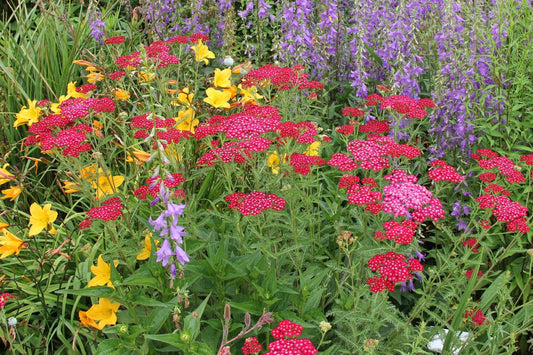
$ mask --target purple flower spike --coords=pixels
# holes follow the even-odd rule
[[[181,247],[177,246],[175,248],[176,252],[175,255],[179,262],[183,265],[186,263],[184,262],[189,262],[189,257],[188,255]]]
[[[156,252],[157,257],[156,261],[162,263],[162,266],[166,266],[169,262],[170,256],[174,255],[170,247],[170,243],[169,243],[168,239],[165,239],[162,244],[161,248]]]

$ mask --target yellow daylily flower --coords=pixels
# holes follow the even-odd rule
[[[99,304],[94,305],[86,312],[86,316],[94,321],[99,321],[97,328],[101,330],[107,325],[112,325],[116,324],[117,320],[116,313],[121,304],[113,302],[109,299],[105,298],[99,298]]]
[[[220,88],[227,88],[231,87],[231,79],[230,81],[231,73],[231,69],[228,68],[223,70],[216,68],[214,72],[214,76],[213,85]]]
[[[0,222],[0,230],[2,230],[10,226],[8,225],[10,224],[8,224],[4,222]]]
[[[88,282],[88,287],[99,286],[104,286],[115,288],[110,280],[111,276],[111,268],[109,264],[105,263],[102,257],[102,254],[100,254],[97,260],[97,266],[91,265],[91,271],[95,276]],[[115,266],[118,265],[118,261],[114,261]]]
[[[197,44],[191,47],[195,53],[195,60],[198,62],[203,61],[207,66],[209,63],[208,59],[214,59],[215,57],[214,53],[209,50],[208,46],[204,45],[200,39]]]
[[[178,147],[174,144],[170,144],[166,147],[165,151],[169,157],[175,157],[178,162],[181,162],[183,158],[181,152],[180,152]]]
[[[149,258],[151,254],[152,245],[151,242],[151,238],[152,234],[148,233],[145,237],[143,244],[143,248],[141,252],[137,255],[136,259],[139,260],[145,260]],[[155,245],[156,245],[160,242],[158,240],[154,240]]]
[[[7,189],[1,190],[1,193],[5,195],[1,197],[0,198],[3,199],[10,199],[10,201],[14,201],[21,193],[22,191],[20,186],[12,186]]]
[[[67,97],[70,98],[86,98],[85,94],[82,93],[77,91],[76,90],[75,82],[69,82],[67,86]]]
[[[89,67],[89,66],[93,66],[95,65],[90,62],[83,60],[74,60],[72,63],[74,64],[81,65]]]
[[[258,100],[263,99],[264,97],[258,93],[257,88],[256,86],[252,86],[248,88],[244,89],[240,83],[238,87],[240,91],[239,93],[243,96],[241,100],[244,104],[248,103],[252,103],[256,104]]]
[[[95,321],[87,316],[87,312],[83,311],[79,311],[79,318],[81,322],[81,324],[85,327],[92,327],[101,330],[98,326]]]
[[[41,208],[37,203],[33,203],[30,207],[30,214],[31,214],[29,223],[31,226],[29,232],[29,236],[33,236],[41,233],[43,229],[46,229],[49,233],[53,234],[57,233],[52,224],[56,219],[59,214],[55,211],[51,211],[51,204],[46,204]]]
[[[37,100],[32,100],[34,101],[27,100],[29,107],[23,106],[19,112],[16,116],[16,120],[13,124],[14,128],[24,124],[31,126],[35,123],[38,122],[41,114],[41,108],[37,107]]]
[[[97,164],[92,164],[88,166],[81,169],[80,174],[80,178],[83,179],[87,180],[88,182],[92,184],[97,176],[103,174],[103,170],[104,169],[100,168],[97,169]]]
[[[310,156],[318,156],[318,150],[321,144],[321,142],[319,141],[315,141],[308,147],[304,153],[305,155]]]
[[[11,173],[7,171],[7,167],[10,165],[6,163],[6,165],[5,163],[1,169],[0,167],[0,185],[9,182],[13,180],[15,176]]]
[[[143,162],[147,161],[151,154],[146,152],[145,151],[134,148],[132,148],[132,152],[127,151],[126,162],[137,162],[135,163]]]
[[[85,69],[90,72],[86,75],[87,79],[87,80],[90,84],[94,84],[95,82],[104,80],[105,76],[96,68],[90,66]]]
[[[157,74],[149,72],[139,71],[138,73],[138,77],[144,82],[148,82],[154,80]]]
[[[116,99],[121,100],[126,100],[130,98],[131,96],[129,92],[125,90],[119,89],[118,88],[113,90],[114,96],[115,94]]]
[[[272,170],[272,173],[276,175],[279,174],[281,164],[285,163],[286,159],[286,154],[283,155],[282,159],[279,158],[278,152],[274,152],[268,157],[267,164]]]
[[[245,74],[251,70],[252,66],[251,62],[248,61],[236,66],[232,69],[232,73],[235,74]]]
[[[230,104],[227,102],[229,101],[231,97],[231,92],[217,90],[211,87],[206,90],[206,94],[207,96],[203,101],[207,103],[216,108],[230,108]]]
[[[64,192],[67,193],[74,193],[79,192],[81,191],[77,189],[81,186],[79,184],[72,182],[68,181],[64,181],[64,183],[62,187]]]
[[[0,259],[3,259],[13,254],[18,255],[20,251],[26,247],[25,242],[20,239],[6,229],[2,229],[3,235],[0,236]]]
[[[93,181],[90,181],[91,185],[96,189],[96,199],[99,199],[109,194],[115,193],[117,188],[124,182],[124,176],[113,176],[109,175],[107,176],[100,176],[97,182]]]
[[[190,131],[193,135],[195,131],[195,127],[199,124],[199,120],[198,119],[194,119],[195,115],[195,111],[191,108],[186,108],[188,109],[184,110],[178,112],[178,117],[174,119],[178,123],[176,127],[176,128],[181,131]]]
[[[69,97],[65,95],[61,95],[58,100],[60,102],[56,103],[52,103],[50,106],[51,111],[55,113],[56,114],[60,114],[61,112],[61,108],[60,110],[59,105],[69,98]]]
[[[178,93],[178,102],[185,105],[190,105],[192,104],[192,100],[194,96],[194,94],[189,92],[189,88],[188,87],[184,87],[180,93]]]

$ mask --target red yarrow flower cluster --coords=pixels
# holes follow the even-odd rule
[[[342,171],[350,171],[354,170],[358,168],[358,164],[351,158],[347,155],[339,152],[340,153],[334,153],[331,158],[327,161],[327,164],[331,166],[337,167]]]
[[[397,221],[388,221],[383,224],[383,226],[386,232],[377,231],[375,234],[375,239],[378,240],[388,239],[389,240],[394,240],[398,244],[410,244],[412,241],[415,234],[416,229],[418,228],[418,224],[411,220],[405,220],[401,222]]]
[[[480,209],[492,209],[492,214],[496,217],[497,221],[506,222],[506,227],[508,231],[519,231],[526,234],[530,229],[527,223],[527,218],[528,208],[515,201],[511,201],[510,198],[504,195],[500,195],[484,194],[475,199]]]
[[[495,152],[489,149],[481,149],[477,151],[477,154],[472,154],[473,159],[478,160],[478,165],[483,169],[489,170],[492,169],[497,169],[499,173],[505,176],[506,181],[512,184],[515,183],[520,183],[525,181],[525,178],[522,173],[518,170],[520,167],[514,164],[512,160],[506,157],[500,156]]]
[[[478,253],[479,251],[479,244],[477,238],[473,237],[474,238],[470,238],[465,241],[462,242],[463,246],[471,248],[471,249],[473,253]]]
[[[381,207],[375,207],[378,206],[377,202],[381,200],[382,196],[379,191],[372,191],[373,188],[377,187],[375,180],[370,178],[366,178],[361,181],[358,176],[345,175],[340,178],[338,186],[341,189],[346,188],[348,195],[348,202],[352,204],[360,205],[375,206],[368,209],[368,210],[376,214],[381,210]]]
[[[302,326],[288,320],[282,320],[277,327],[272,330],[272,335],[276,340],[268,345],[269,352],[267,352],[263,355],[315,355],[318,351],[309,339],[305,338],[299,339],[295,337],[300,337],[303,329]]]
[[[297,337],[301,336],[302,331],[304,327],[289,320],[282,320],[277,327],[272,330],[272,335],[275,339],[279,339]]]
[[[120,44],[125,42],[125,37],[123,36],[115,36],[105,39],[104,42],[106,44]]]
[[[0,296],[0,309],[4,307],[5,304],[8,299],[13,298],[13,296],[11,294],[7,293],[2,293]]]
[[[352,107],[346,107],[342,109],[342,114],[343,116],[354,117],[363,117],[365,113],[365,111],[358,108]]]
[[[524,155],[520,157],[520,161],[525,163],[527,165],[533,165],[533,154],[528,154],[530,155]]]
[[[272,64],[268,64],[249,72],[243,76],[242,87],[246,88],[257,85],[260,86],[265,86],[270,84],[281,90],[289,90],[296,87],[298,90],[309,89],[323,89],[324,85],[320,82],[308,80],[309,75],[301,72],[298,68],[280,67]]]
[[[390,132],[389,123],[390,122],[384,121],[375,120],[371,120],[366,123],[366,124],[359,126],[359,132],[365,133],[384,134]]]
[[[454,167],[449,165],[445,162],[436,160],[430,163],[430,167],[432,167],[428,174],[429,178],[435,182],[440,181],[448,181],[458,183],[462,181],[463,177],[456,171]]]
[[[466,320],[470,318],[474,327],[480,326],[484,324],[486,320],[487,317],[485,316],[481,310],[469,310],[464,313],[463,318]],[[488,321],[487,324],[489,324]]]
[[[420,119],[426,116],[427,112],[424,108],[431,107],[437,107],[430,99],[422,99],[417,101],[407,96],[403,95],[391,95],[393,96],[386,97],[382,99],[380,105],[381,109],[390,109],[404,115],[408,118],[413,118]]]
[[[207,35],[202,33],[195,33],[189,36],[190,40],[192,43],[196,43],[200,40],[202,40],[204,42],[211,40],[209,39],[211,38]]]
[[[383,100],[385,98],[378,94],[371,94],[366,97],[366,101],[367,100],[365,104],[367,106],[372,106],[376,105]]]
[[[344,125],[336,127],[336,131],[340,134],[347,136],[348,136],[354,133],[355,131],[355,127],[352,125]]]
[[[256,337],[249,337],[245,340],[244,345],[241,349],[243,353],[243,355],[250,355],[259,353],[263,348],[259,342]]]
[[[473,268],[474,269],[467,270],[465,274],[465,276],[469,279],[471,278],[473,274],[475,269]],[[477,278],[481,277],[482,275],[483,277],[483,274],[481,270],[478,270],[477,274]]]
[[[311,156],[303,154],[297,153],[292,153],[289,160],[290,162],[290,166],[293,166],[294,172],[303,175],[308,175],[311,171],[311,166],[320,166],[326,163],[324,160],[318,156]]]
[[[88,228],[92,225],[93,220],[99,219],[106,221],[116,220],[123,215],[122,211],[123,207],[121,199],[117,197],[113,197],[103,202],[101,206],[92,208],[87,211],[87,218],[82,221],[79,226],[80,230]]]
[[[277,108],[270,106],[265,106],[261,107],[257,106],[249,105],[241,112],[230,115],[226,117],[219,115],[212,116],[209,121],[199,124],[196,128],[194,138],[199,139],[220,133],[224,133],[225,137],[229,139],[249,139],[260,135],[266,132],[277,131],[280,124],[281,116]]]
[[[140,199],[146,199],[149,194],[152,198],[156,198],[160,194],[161,184],[161,177],[159,175],[150,177],[146,180],[146,184],[141,186],[134,191],[134,195]],[[167,176],[163,181],[164,186],[169,190],[174,189],[173,196],[180,198],[184,198],[184,191],[180,189],[176,189],[180,186],[180,184],[186,181],[180,173],[176,173]]]
[[[404,144],[399,144],[395,143],[392,137],[387,137],[376,135],[370,135],[365,142],[358,140],[349,142],[347,149],[352,155],[355,161],[361,161],[359,165],[362,169],[378,171],[390,167],[389,157],[399,157],[401,156],[412,159],[422,154],[418,148]]]
[[[295,139],[298,143],[307,144],[311,144],[318,140],[317,139],[316,136],[318,133],[314,124],[310,122],[305,121],[297,123],[290,121],[280,123],[276,129],[279,135],[278,141],[281,143],[286,143],[288,138]]]
[[[424,268],[418,260],[413,258],[406,260],[405,255],[392,252],[386,252],[388,253],[375,255],[368,262],[368,267],[373,271],[379,271],[380,276],[369,278],[366,283],[370,286],[370,290],[375,293],[381,292],[387,289],[390,291],[394,291],[394,284],[404,282],[413,278],[413,272],[423,271]]]
[[[278,211],[285,209],[286,200],[277,196],[274,194],[268,194],[258,191],[251,191],[249,194],[238,192],[226,196],[225,201],[229,203],[228,208],[236,210],[244,215],[258,215],[268,209],[272,209]]]
[[[221,147],[213,148],[202,156],[199,159],[196,164],[198,166],[212,166],[218,162],[225,163],[230,163],[234,162],[240,164],[245,163],[251,156],[250,152],[239,147],[239,143],[235,142],[227,142]]]

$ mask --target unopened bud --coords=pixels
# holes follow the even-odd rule
[[[229,304],[226,304],[224,310],[224,319],[227,321],[229,321],[231,317],[231,308]]]
[[[245,329],[248,329],[250,327],[251,323],[251,318],[249,313],[247,311],[245,314]]]
[[[128,333],[128,325],[124,324],[122,324],[118,326],[118,333],[122,335],[127,335]]]

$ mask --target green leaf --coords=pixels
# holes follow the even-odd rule
[[[167,344],[175,347],[185,351],[187,350],[187,343],[182,340],[181,339],[179,334],[175,333],[173,334],[146,334],[143,336],[147,339],[153,340]]]
[[[97,286],[78,290],[58,290],[54,292],[61,294],[69,294],[81,296],[95,297],[108,298],[112,298],[115,294],[115,290],[109,287],[103,286]]]
[[[510,272],[506,272],[498,276],[485,291],[481,297],[481,300],[479,308],[482,310],[486,310],[495,300],[498,294],[509,280]]]
[[[200,331],[201,318],[208,300],[210,297],[210,293],[201,304],[190,314],[185,318],[184,323],[183,333],[187,333],[192,337],[189,339],[194,340],[199,335]]]
[[[131,354],[134,352],[133,351],[126,349],[124,349],[121,345],[121,340],[117,338],[113,338],[111,339],[107,339],[100,343],[97,349],[97,353],[101,355],[120,355],[118,354],[124,355]]]
[[[127,278],[122,281],[121,285],[136,286],[146,286],[154,288],[158,290],[160,286],[156,277],[152,274],[148,268],[143,266],[134,272],[134,274]]]

